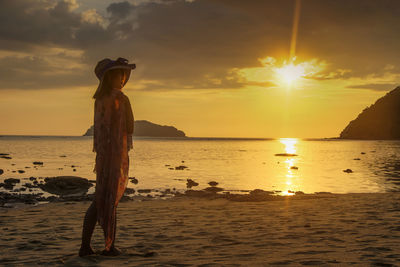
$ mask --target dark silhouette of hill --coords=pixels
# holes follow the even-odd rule
[[[339,138],[346,139],[361,139],[368,140],[385,139],[387,140],[400,139],[400,87],[397,87],[379,99],[372,105],[366,108],[360,113],[356,119],[351,121],[341,133]]]
[[[134,136],[151,137],[186,137],[185,133],[183,131],[179,130],[172,126],[166,126],[160,125],[144,120],[136,120],[134,123]],[[93,126],[91,126],[86,132],[83,136],[93,136]]]

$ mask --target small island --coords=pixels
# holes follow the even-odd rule
[[[183,131],[179,130],[172,126],[160,125],[150,122],[146,120],[135,120],[134,125],[134,136],[141,137],[177,137],[182,138],[186,137],[186,135]],[[93,136],[93,133],[94,129],[92,125],[86,132],[83,136]]]
[[[351,139],[374,140],[400,140],[400,87],[397,87],[379,99],[372,105],[366,108],[360,113],[356,119],[351,121],[344,130],[340,134],[340,139]]]

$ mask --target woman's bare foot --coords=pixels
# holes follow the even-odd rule
[[[79,251],[79,256],[82,257],[93,254],[95,253],[91,247],[90,246],[88,247],[84,247],[82,245]]]
[[[101,254],[101,255],[108,256],[117,256],[121,254],[121,251],[115,247],[111,247],[109,251],[108,251],[104,249]]]

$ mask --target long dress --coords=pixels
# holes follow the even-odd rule
[[[129,160],[128,152],[132,147],[132,138],[134,126],[134,120],[129,98],[119,90],[113,89],[109,95],[96,99],[94,111],[94,127],[93,152],[96,152],[96,160],[93,172],[96,172],[96,181],[95,196],[97,215],[97,221],[103,229],[105,236],[105,249],[109,250],[115,239],[114,225],[117,205],[123,195],[128,183]]]

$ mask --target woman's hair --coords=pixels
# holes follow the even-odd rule
[[[106,71],[104,75],[103,79],[93,96],[94,99],[100,98],[106,95],[109,95],[112,89],[111,82],[113,77],[115,73],[119,72],[123,72],[123,70],[121,69],[111,69],[113,70]]]

